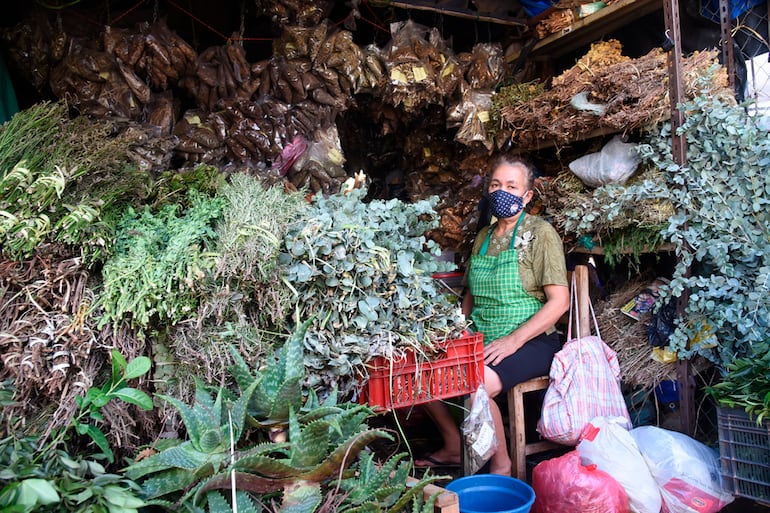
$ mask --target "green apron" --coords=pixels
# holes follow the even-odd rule
[[[515,227],[511,238],[510,247],[495,257],[486,255],[490,239],[494,226],[489,229],[487,236],[478,254],[471,257],[468,281],[474,302],[471,318],[475,330],[483,334],[485,345],[510,333],[533,316],[543,305],[538,299],[528,294],[522,285],[519,272],[518,251],[514,248],[517,231],[526,214],[522,214]]]

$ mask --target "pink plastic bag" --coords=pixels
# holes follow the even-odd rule
[[[541,462],[533,469],[532,484],[536,497],[533,507],[533,513],[629,513],[629,499],[623,487],[607,473],[597,469],[595,465],[587,466],[581,465],[578,451],[574,450],[562,456]]]

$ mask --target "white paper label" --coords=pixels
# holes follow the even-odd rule
[[[492,446],[494,441],[495,435],[493,428],[487,424],[483,424],[478,432],[478,436],[472,447],[475,453],[481,456],[485,456]]]

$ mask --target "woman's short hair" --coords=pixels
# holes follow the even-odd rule
[[[520,167],[525,170],[526,180],[526,189],[530,190],[534,187],[535,175],[534,167],[526,160],[518,156],[500,155],[494,162],[489,176],[500,166],[505,165]]]

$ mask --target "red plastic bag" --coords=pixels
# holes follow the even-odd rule
[[[587,466],[582,465],[576,449],[562,456],[541,462],[533,469],[532,484],[536,497],[533,507],[533,513],[626,513],[630,511],[629,499],[623,487],[607,473],[597,469],[595,465]]]

